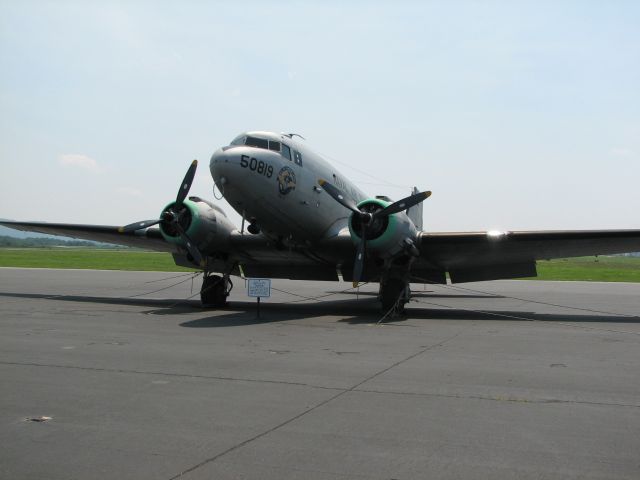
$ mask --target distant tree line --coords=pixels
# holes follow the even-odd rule
[[[37,238],[33,237],[23,238],[18,238],[7,236],[0,236],[0,247],[25,248],[62,247],[81,247],[104,248],[128,248],[128,247],[83,240],[66,240],[51,238]]]

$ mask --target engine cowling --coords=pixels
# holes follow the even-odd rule
[[[399,253],[407,248],[407,239],[414,243],[417,237],[417,230],[414,224],[404,212],[402,212],[375,219],[367,226],[366,243],[367,251],[372,252],[382,258],[387,258]],[[360,210],[371,214],[388,206],[390,202],[376,198],[362,200],[357,206]],[[351,237],[355,244],[359,244],[362,231],[362,217],[352,213],[348,224]]]
[[[164,219],[169,215],[177,215],[179,224],[188,236],[203,254],[207,255],[226,244],[230,234],[234,227],[228,220],[222,211],[213,208],[207,202],[190,200],[185,199],[180,207],[177,207],[175,202],[168,204],[163,210],[160,217]],[[161,234],[167,242],[184,247],[184,241],[173,224],[167,220],[162,220],[159,225]]]

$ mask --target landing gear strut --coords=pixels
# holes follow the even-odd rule
[[[218,308],[225,307],[227,304],[227,298],[233,287],[233,284],[228,275],[221,276],[217,275],[212,275],[205,272],[200,294],[202,304],[205,306],[210,306]]]
[[[408,279],[396,276],[383,276],[380,283],[379,298],[382,304],[382,311],[386,313],[393,308],[396,307],[396,313],[402,313],[404,310],[404,305],[409,301],[410,293],[410,289]]]

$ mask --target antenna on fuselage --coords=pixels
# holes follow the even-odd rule
[[[306,141],[306,138],[299,134],[295,133],[283,133],[283,135],[289,137],[289,138],[293,138],[293,136],[297,136]]]

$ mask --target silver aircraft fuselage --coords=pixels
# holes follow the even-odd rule
[[[271,237],[290,240],[296,242],[308,242],[333,236],[346,227],[350,212],[327,195],[317,182],[324,179],[336,185],[358,202],[366,199],[367,195],[325,160],[302,143],[295,140],[289,135],[266,132],[247,132],[239,136],[228,146],[218,149],[213,155],[210,162],[210,171],[216,186],[231,206],[248,222],[254,219],[264,233]],[[261,146],[246,146],[247,137]]]

